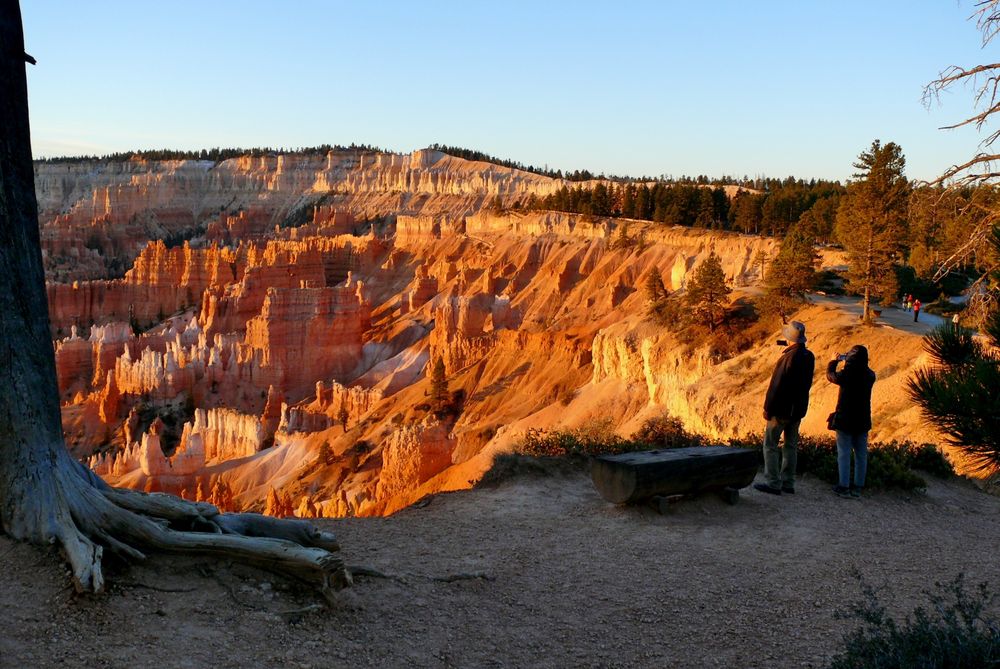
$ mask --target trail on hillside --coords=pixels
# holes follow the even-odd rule
[[[882,308],[875,320],[875,325],[887,326],[899,330],[913,333],[922,336],[949,321],[942,317],[937,315],[921,311],[915,323],[913,311],[908,312],[896,306],[888,306]],[[845,297],[815,294],[810,294],[809,299],[817,304],[833,305],[854,316],[860,320],[862,312],[862,302],[860,298]]]

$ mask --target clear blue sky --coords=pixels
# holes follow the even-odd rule
[[[980,138],[975,131],[941,131],[936,128],[971,113],[972,93],[961,88],[928,111],[920,103],[922,87],[948,65],[996,61],[997,46],[982,49],[969,0],[716,1],[602,2],[439,1],[375,2],[216,0],[127,1],[21,0],[28,52],[39,60],[28,72],[34,153],[39,156],[103,153],[138,148],[197,148],[368,143],[404,153],[437,142],[468,147],[531,164],[630,175],[750,175],[849,178],[855,157],[876,138],[902,145],[910,178],[930,178],[973,154]]]

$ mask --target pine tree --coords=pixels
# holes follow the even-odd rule
[[[862,152],[854,165],[859,171],[853,176],[857,179],[848,185],[846,195],[842,198],[837,215],[837,235],[847,251],[850,261],[848,277],[850,287],[855,293],[863,294],[862,320],[869,322],[872,301],[881,298],[893,299],[897,290],[895,266],[901,260],[907,238],[907,213],[910,185],[904,174],[905,160],[900,147],[892,141],[883,146],[876,139],[870,148]]]
[[[646,278],[644,286],[644,290],[647,303],[654,304],[658,303],[668,295],[660,271],[655,265]]]
[[[812,290],[816,283],[816,273],[815,268],[818,258],[813,241],[801,224],[793,224],[781,244],[779,252],[770,266],[765,278],[767,301],[783,314],[803,300],[806,292]]]
[[[715,219],[715,205],[711,190],[707,188],[698,188],[697,205],[697,213],[694,225],[706,229],[710,229],[714,227]]]
[[[430,396],[436,410],[442,408],[447,401],[448,397],[448,387],[445,366],[442,358],[438,356],[432,369]]]
[[[758,276],[762,282],[764,280],[769,256],[763,249],[759,249],[752,261],[753,266],[759,268]]]
[[[630,248],[632,245],[632,241],[628,233],[628,223],[619,223],[615,234],[611,243],[611,248],[614,250],[622,250]]]
[[[330,445],[328,441],[324,440],[319,448],[317,456],[317,463],[324,465],[330,463],[332,456]]]
[[[732,290],[726,282],[725,275],[719,256],[712,250],[707,258],[694,269],[693,275],[688,284],[685,298],[685,302],[691,310],[696,320],[708,326],[713,332],[721,320],[725,311],[726,301]]]
[[[342,398],[338,411],[337,416],[337,420],[342,426],[344,432],[346,433],[347,429],[348,429],[349,413],[347,409],[345,401]]]
[[[762,218],[761,208],[764,197],[752,194],[746,191],[740,191],[735,198],[731,209],[733,220],[732,225],[734,230],[738,230],[747,233],[757,234],[760,230]]]

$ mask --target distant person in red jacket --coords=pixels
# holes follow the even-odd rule
[[[793,321],[785,325],[781,333],[788,345],[776,364],[764,402],[763,413],[766,424],[763,447],[765,483],[754,484],[755,489],[771,494],[794,494],[799,426],[808,409],[809,392],[812,384],[815,362],[814,354],[806,349],[805,325],[800,322]],[[783,445],[778,446],[783,434]]]
[[[918,319],[921,307],[921,303],[919,299],[915,299],[913,303],[914,317],[914,322],[918,322]]]

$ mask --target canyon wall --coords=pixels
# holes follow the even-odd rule
[[[582,428],[598,424],[627,435],[648,418],[670,413],[692,431],[723,439],[760,431],[760,404],[778,352],[763,332],[741,352],[726,357],[710,345],[688,345],[649,318],[644,283],[655,269],[671,294],[682,295],[695,267],[714,251],[737,300],[754,299],[762,280],[759,259],[777,252],[774,239],[553,212],[497,212],[494,205],[552,192],[566,184],[546,177],[426,151],[403,155],[337,150],[328,154],[246,157],[215,163],[194,161],[46,164],[36,166],[64,431],[73,452],[113,484],[223,499],[227,508],[262,510],[269,493],[300,514],[365,515],[393,512],[429,493],[466,487],[488,468],[493,454],[512,447],[528,429]],[[938,439],[905,400],[904,379],[922,361],[919,336],[890,328],[862,329],[835,303],[817,301],[800,312],[819,360],[858,341],[868,343],[879,378],[875,401],[877,438]],[[825,434],[823,419],[836,398],[818,363],[813,408],[803,425],[804,433]],[[439,360],[444,368],[444,383],[430,379]]]

